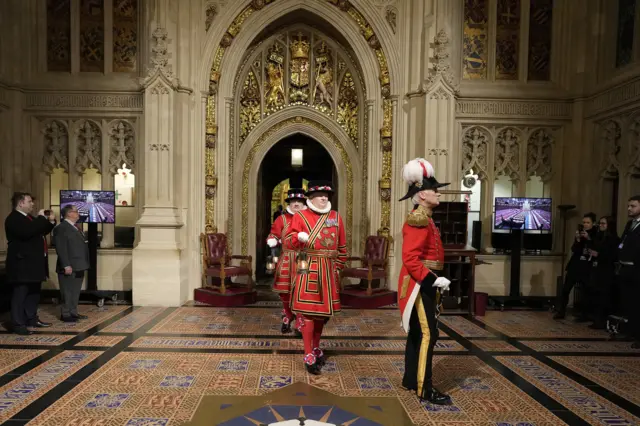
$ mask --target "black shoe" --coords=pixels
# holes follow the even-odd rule
[[[560,320],[558,319],[563,319],[565,318],[565,314],[561,312],[556,313],[553,317],[553,319]]]
[[[636,349],[640,349],[640,341],[636,341],[632,343],[631,348]]]
[[[431,390],[427,391],[427,395],[426,400],[432,404],[439,405],[451,405],[452,403],[450,396],[444,394],[433,388]]]
[[[291,332],[291,323],[285,323],[283,322],[281,326],[281,332],[282,334],[286,334]]]
[[[590,325],[589,324],[588,328],[596,330],[602,330],[606,329],[606,326],[604,324],[594,323]]]
[[[317,362],[313,364],[306,364],[305,362],[305,366],[308,373],[315,375],[320,375],[320,367],[319,367]]]
[[[20,335],[31,335],[34,333],[23,326],[20,326],[18,327],[14,327],[12,331],[13,331],[13,333]]]
[[[77,318],[70,316],[61,316],[60,319],[63,322],[71,323],[75,323],[79,320]]]
[[[52,326],[52,323],[42,322],[44,321],[38,320],[29,325],[29,327],[42,328],[47,328]]]
[[[74,318],[78,320],[84,320],[89,318],[88,316],[80,314],[76,314],[78,315],[71,315],[71,318]]]

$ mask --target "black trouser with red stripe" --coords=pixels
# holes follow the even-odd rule
[[[415,390],[420,398],[426,399],[428,393],[432,388],[432,363],[434,348],[439,335],[436,315],[437,291],[432,285],[433,279],[428,282],[423,282],[413,308],[410,319],[409,328],[405,352],[405,370],[402,384],[406,389]]]

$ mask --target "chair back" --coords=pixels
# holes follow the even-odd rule
[[[387,237],[381,236],[372,235],[367,237],[365,247],[364,258],[367,260],[386,260],[388,256],[388,252],[389,246]]]
[[[227,256],[227,236],[223,233],[211,233],[205,235],[205,242],[206,252],[205,254],[208,258],[210,263],[219,263],[221,259],[226,258]]]

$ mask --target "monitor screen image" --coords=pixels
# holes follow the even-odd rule
[[[61,209],[70,204],[77,207],[79,214],[79,223],[115,223],[115,191],[71,190],[60,190],[60,207]]]
[[[552,216],[551,211],[552,203],[550,198],[521,198],[499,197],[495,199],[495,210],[494,229],[502,229],[506,230],[513,229],[528,230],[551,231],[551,226]]]

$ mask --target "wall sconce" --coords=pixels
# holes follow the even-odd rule
[[[291,166],[294,167],[302,167],[303,165],[303,149],[296,148],[292,148],[291,151]]]

